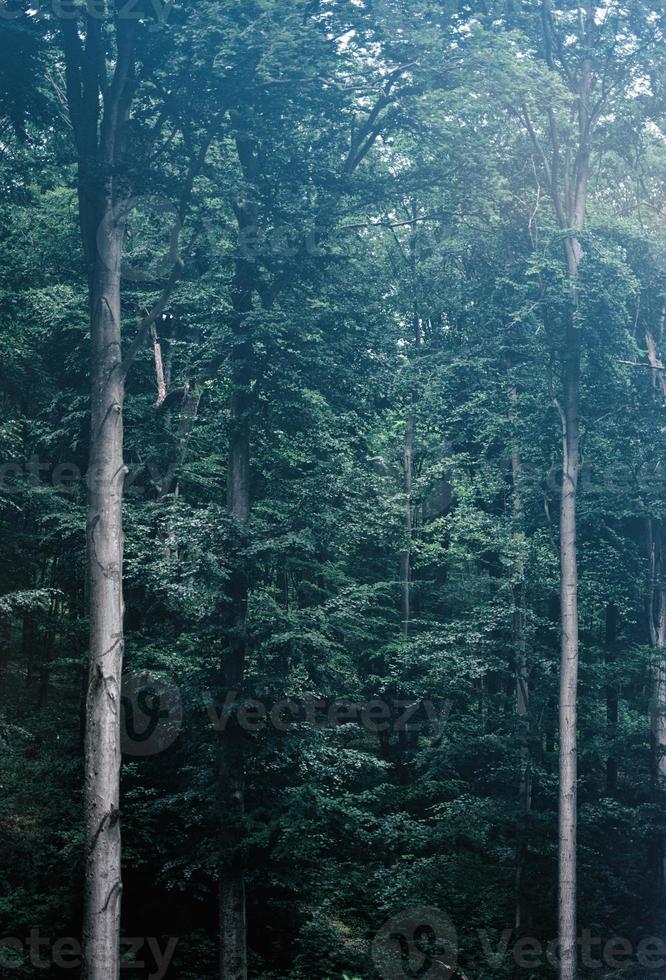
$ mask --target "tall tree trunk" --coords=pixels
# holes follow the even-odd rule
[[[131,208],[131,189],[124,178],[129,113],[136,86],[134,75],[138,26],[135,18],[116,17],[108,26],[114,33],[115,47],[111,69],[107,63],[107,35],[98,12],[89,8],[81,17],[62,17],[60,23],[65,61],[67,102],[78,158],[78,194],[80,230],[88,274],[91,339],[91,414],[87,514],[87,590],[90,618],[90,641],[86,715],[84,784],[85,832],[85,863],[82,977],[86,980],[118,980],[121,892],[121,843],[119,818],[120,742],[120,704],[124,641],[122,501],[126,468],[123,457],[123,413],[125,376],[157,317],[161,315],[183,268],[179,258],[156,306],[144,319],[123,358],[121,346],[121,263],[127,216]]]
[[[239,257],[236,264],[232,293],[233,315],[231,422],[227,478],[227,510],[235,522],[237,540],[228,587],[229,615],[228,640],[222,656],[221,677],[224,692],[241,692],[244,682],[246,651],[246,626],[248,581],[242,555],[246,526],[250,513],[250,424],[252,365],[252,347],[247,316],[252,308],[254,265],[247,258]],[[245,876],[241,850],[245,804],[245,739],[236,717],[233,713],[219,738],[218,783],[221,806],[221,836],[223,859],[219,883],[220,980],[247,980],[247,954]],[[240,234],[255,225],[254,208],[243,205],[237,212]]]
[[[560,980],[576,980],[576,861],[577,815],[577,697],[579,653],[578,586],[576,527],[577,494],[579,471],[579,391],[580,357],[577,329],[572,311],[571,322],[567,329],[564,375],[564,395],[562,409],[563,439],[563,463],[560,517],[560,569],[561,643],[559,729],[559,906]]]
[[[252,311],[254,290],[257,286],[254,261],[241,254],[236,260],[232,296],[232,328],[234,339],[231,355],[232,388],[230,433],[227,478],[227,510],[235,520],[237,536],[237,554],[233,557],[228,589],[230,637],[222,658],[220,675],[223,689],[240,691],[244,682],[247,639],[246,628],[248,581],[241,554],[251,507],[250,488],[250,414],[252,406],[253,351],[247,314]],[[221,841],[224,854],[219,883],[219,980],[247,980],[247,953],[244,867],[240,854],[242,841],[245,803],[245,756],[243,735],[232,713],[218,741],[218,794],[221,806]],[[346,175],[351,175],[372,147],[382,127],[385,100],[401,70],[392,73],[381,96],[365,122],[354,135],[343,168]],[[247,121],[235,110],[230,116],[237,129],[235,140],[239,162],[246,181],[251,186],[261,170],[261,155],[253,139],[247,136]],[[235,208],[240,240],[247,243],[257,228],[256,206],[248,200]]]
[[[96,237],[99,251],[91,283],[92,402],[88,491],[87,547],[90,617],[90,661],[86,708],[87,720],[85,742],[85,832],[86,862],[83,935],[84,980],[116,980],[119,976],[119,948],[121,892],[121,841],[119,815],[119,785],[121,760],[119,718],[124,641],[122,564],[123,556],[122,505],[124,477],[127,471],[123,458],[123,419],[124,381],[121,366],[120,271],[124,227],[115,221],[107,221]]]
[[[646,539],[649,568],[647,611],[648,635],[654,654],[651,683],[651,768],[652,798],[656,806],[661,804],[666,781],[666,584],[664,562],[663,524],[661,520],[648,517],[646,521]],[[655,904],[654,927],[658,935],[664,932],[663,906],[666,895],[666,844],[662,833],[658,831],[652,835],[649,847],[649,859],[654,885]],[[645,337],[649,363],[652,369],[652,378],[656,397],[663,403],[666,399],[666,375],[653,333],[646,328]],[[659,321],[658,338],[663,342],[666,305],[662,304]]]
[[[404,635],[408,635],[410,627],[411,583],[412,511],[412,487],[413,465],[414,431],[414,415],[410,413],[406,425],[403,463],[404,467],[404,539],[400,562],[401,592],[401,630]]]
[[[154,321],[162,312],[181,273],[183,264],[179,258],[156,306],[142,322],[123,359],[121,347],[121,265],[126,209],[114,204],[109,193],[90,196],[90,185],[82,181],[81,222],[88,255],[92,256],[90,286],[91,350],[91,427],[88,477],[87,557],[90,642],[86,716],[84,785],[85,831],[85,870],[83,936],[83,980],[119,980],[120,899],[122,893],[119,794],[121,757],[120,746],[120,700],[124,650],[123,553],[122,509],[124,481],[128,470],[123,459],[123,416],[125,376]],[[91,212],[101,199],[105,204],[96,211],[102,217],[98,224],[91,220]],[[85,236],[92,225],[96,230],[94,244]]]
[[[613,796],[617,792],[618,766],[615,750],[612,744],[617,736],[617,732],[619,709],[619,695],[617,682],[613,677],[607,681],[606,693],[607,732],[611,747],[608,754],[606,766],[606,789],[609,796]],[[618,610],[616,605],[611,602],[606,606],[605,629],[605,656],[607,668],[612,669],[615,661],[618,626]]]
[[[555,112],[551,106],[546,109],[550,155],[546,152],[530,118],[528,108],[523,104],[523,117],[535,150],[542,162],[558,224],[562,232],[570,299],[565,328],[562,361],[562,399],[557,404],[562,424],[562,479],[560,509],[560,618],[561,640],[559,717],[559,801],[558,934],[560,951],[559,980],[577,980],[576,950],[577,744],[577,699],[579,652],[578,582],[576,532],[579,467],[580,338],[578,276],[582,253],[581,241],[572,230],[584,229],[590,169],[591,139],[595,118],[591,108],[594,77],[592,56],[596,41],[595,7],[591,0],[585,0],[578,8],[578,40],[581,52],[578,73],[572,74],[564,70],[563,77],[575,100],[577,138],[574,144],[568,135],[559,131]],[[541,10],[546,60],[551,69],[557,70],[553,54],[553,33],[557,29],[545,1]]]
[[[654,802],[661,803],[666,785],[666,577],[664,565],[664,549],[663,528],[660,520],[648,519],[646,529],[650,571],[650,580],[648,594],[648,624],[650,643],[655,653],[652,671],[651,725],[652,778]],[[657,834],[653,843],[653,873],[657,903],[656,929],[663,930],[663,916],[661,911],[666,893],[666,847],[662,834]]]
[[[413,468],[415,421],[414,408],[418,396],[417,385],[415,382],[411,395],[412,408],[406,422],[403,461],[404,513],[404,538],[400,561],[401,597],[401,631],[405,636],[409,634],[411,617],[411,566],[413,530],[412,501]],[[423,338],[421,319],[419,310],[418,293],[417,242],[416,240],[418,209],[415,201],[411,202],[410,213],[411,222],[409,238],[409,267],[411,280],[413,337],[415,346],[415,364],[412,369],[416,369]]]
[[[531,810],[532,780],[529,740],[530,730],[529,705],[529,675],[527,657],[527,641],[525,625],[525,576],[521,540],[522,504],[519,485],[521,466],[519,451],[514,446],[511,457],[513,485],[513,502],[514,516],[517,526],[514,536],[518,550],[515,571],[513,629],[515,668],[516,710],[519,745],[519,810],[520,814],[516,852],[516,866],[515,887],[516,893],[515,926],[518,937],[530,932],[529,904],[525,897],[524,874],[528,851],[525,837],[527,818]],[[517,391],[512,387],[510,394],[513,417],[517,400]],[[520,968],[516,965],[514,975],[520,975]]]
[[[117,21],[115,65],[109,85],[102,87],[107,67],[101,20],[88,12],[81,23],[71,18],[62,18],[61,27],[66,69],[67,100],[78,156],[78,191],[80,231],[88,273],[91,338],[91,409],[87,515],[87,586],[90,620],[89,674],[87,687],[84,778],[85,862],[82,977],[86,980],[118,980],[121,892],[121,846],[119,816],[120,739],[120,702],[124,639],[123,630],[122,561],[123,557],[122,500],[126,470],[123,458],[124,373],[121,362],[121,262],[125,225],[124,213],[119,207],[117,168],[124,151],[126,125],[133,88],[136,23]]]

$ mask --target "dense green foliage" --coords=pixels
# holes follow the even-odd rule
[[[170,222],[188,180],[187,163],[204,149],[179,236],[185,271],[158,331],[171,369],[168,398],[157,408],[153,347],[146,343],[127,383],[126,426],[125,580],[127,677],[160,676],[179,692],[183,724],[163,752],[127,753],[121,792],[124,860],[123,936],[179,937],[168,975],[186,980],[215,976],[215,879],[221,857],[214,781],[219,660],[228,640],[226,585],[231,561],[243,559],[250,581],[248,676],[235,704],[258,700],[270,717],[247,725],[247,793],[244,844],[252,978],[378,978],[371,939],[390,916],[427,904],[446,911],[458,933],[460,967],[471,980],[513,976],[511,953],[490,960],[515,920],[517,854],[532,936],[545,943],[556,936],[559,418],[556,404],[567,297],[561,240],[537,157],[516,105],[568,117],[569,96],[538,45],[540,13],[533,3],[506,4],[247,0],[172,4],[157,31],[146,4],[137,138],[151,164],[138,160],[122,304],[128,345],[142,310],[159,294]],[[0,20],[0,381],[0,685],[0,937],[77,936],[81,913],[81,787],[86,665],[85,478],[88,442],[88,310],[56,14],[44,3],[39,14]],[[662,343],[666,289],[663,194],[666,181],[661,6],[634,4],[619,12],[606,41],[609,63],[647,16],[648,42],[626,53],[633,81],[613,101],[596,137],[581,277],[583,474],[579,510],[581,610],[579,922],[598,937],[662,936],[666,900],[654,861],[666,820],[652,765],[650,711],[654,656],[646,615],[650,569],[645,526],[665,520],[666,445],[659,372],[648,369],[646,332]],[[250,265],[252,512],[247,535],[240,535],[225,507],[234,277],[240,259]],[[410,625],[401,631],[400,554],[405,547],[403,458],[408,417],[414,427]],[[516,715],[516,611],[522,616],[529,675],[529,720]],[[342,706],[380,702],[391,713],[387,731]],[[521,752],[528,743],[532,804],[524,813],[520,797]],[[17,953],[8,977],[56,976]],[[250,235],[237,231],[237,201],[248,198],[257,215]],[[402,731],[404,705],[414,705],[413,730]],[[630,958],[622,977],[649,975]],[[552,976],[547,961],[526,976]],[[150,965],[122,973],[147,977]]]

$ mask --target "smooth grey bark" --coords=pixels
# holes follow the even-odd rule
[[[655,661],[652,668],[651,724],[652,728],[652,769],[655,794],[658,799],[666,786],[666,570],[664,566],[664,534],[661,520],[648,517],[646,521],[647,548],[650,574],[647,615],[650,644],[655,653]],[[646,329],[645,339],[655,392],[660,401],[666,401],[666,374],[652,333]],[[659,891],[663,894],[665,877],[663,864],[665,855],[664,842],[660,840],[658,848],[658,866],[656,875],[659,885]],[[659,336],[663,336],[664,324],[664,309],[662,309]]]
[[[403,457],[403,490],[404,494],[403,525],[404,539],[400,559],[401,601],[401,631],[405,636],[409,634],[411,618],[411,574],[413,527],[413,496],[412,492],[414,461],[415,414],[413,407],[406,421]],[[409,266],[411,279],[413,336],[415,347],[415,362],[411,370],[418,370],[418,358],[423,340],[423,334],[418,299],[418,278],[416,233],[418,216],[416,203],[412,201],[409,211],[410,232],[409,237]],[[418,397],[417,386],[415,382],[411,396],[412,406],[414,406]]]
[[[95,264],[91,294],[91,339],[92,406],[88,488],[87,541],[90,630],[90,657],[86,709],[85,762],[85,842],[86,852],[83,935],[84,975],[87,980],[117,980],[119,973],[118,945],[120,928],[121,880],[121,845],[119,799],[119,777],[121,761],[119,716],[124,643],[122,571],[123,549],[122,510],[123,482],[127,471],[123,459],[123,420],[124,384],[121,366],[120,297],[120,269],[123,235],[123,225],[109,222],[108,232],[99,240],[99,260]]]
[[[518,792],[519,812],[518,840],[516,846],[515,903],[515,927],[518,937],[528,934],[530,925],[529,905],[525,898],[524,875],[528,852],[524,837],[526,820],[531,811],[532,799],[532,777],[530,751],[529,676],[527,646],[525,603],[525,573],[522,549],[522,521],[523,511],[520,490],[521,461],[519,452],[514,444],[511,456],[513,491],[513,509],[516,528],[514,534],[517,550],[515,569],[515,583],[513,589],[513,631],[516,709],[520,772]],[[513,386],[509,393],[512,419],[515,423],[517,391]],[[515,965],[514,976],[520,976],[520,968]]]
[[[578,583],[576,530],[577,520],[577,499],[580,463],[579,428],[580,377],[580,325],[578,321],[578,296],[577,279],[582,253],[581,241],[570,233],[564,240],[564,252],[570,290],[569,310],[565,329],[562,372],[562,398],[555,400],[560,415],[562,434],[562,478],[560,502],[560,676],[559,699],[558,908],[558,932],[560,947],[559,980],[576,980],[576,850],[577,828],[577,699],[579,656]],[[585,220],[589,166],[589,123],[581,121],[581,139],[576,156],[575,171],[562,194],[557,176],[560,162],[560,148],[554,138],[552,163],[543,155],[554,205],[561,229],[582,228]],[[543,152],[526,112],[525,119],[536,146]]]
[[[661,521],[648,518],[646,524],[650,578],[648,594],[648,629],[651,647],[656,651],[656,659],[653,667],[651,724],[652,730],[653,776],[657,790],[666,786],[666,652],[666,582],[665,578],[663,530]],[[649,363],[652,369],[654,387],[661,401],[666,401],[666,376],[653,334],[647,329],[645,335]],[[663,335],[664,311],[662,311],[659,333]]]
[[[562,442],[563,464],[560,516],[560,577],[561,645],[559,715],[559,905],[560,980],[575,980],[576,971],[577,758],[577,700],[579,653],[578,588],[576,526],[576,512],[579,469],[579,389],[580,355],[573,327],[567,330],[567,351],[565,363],[562,415]]]
[[[77,152],[77,182],[81,236],[88,275],[91,342],[91,408],[87,514],[87,593],[90,617],[89,664],[86,698],[84,789],[85,867],[82,940],[84,980],[118,980],[121,896],[122,892],[119,790],[120,772],[120,703],[124,645],[122,501],[126,468],[123,456],[123,416],[125,376],[156,318],[162,313],[183,267],[179,258],[156,306],[144,319],[123,358],[121,324],[121,262],[127,219],[130,209],[130,189],[122,177],[130,106],[135,92],[136,20],[119,18],[115,24],[115,55],[109,81],[105,38],[99,17],[86,13],[81,22],[73,18],[61,19],[62,45],[65,58],[67,103]]]
[[[404,540],[400,560],[401,594],[401,632],[405,635],[409,635],[411,612],[411,559],[412,537],[412,487],[414,436],[414,415],[410,414],[406,423],[403,462],[404,484]]]
[[[156,378],[157,394],[156,407],[160,407],[166,399],[168,387],[167,377],[162,351],[161,341],[154,323],[150,330],[153,350]]]
[[[123,621],[122,566],[123,555],[122,500],[126,470],[123,459],[124,372],[121,367],[120,286],[125,215],[118,206],[118,190],[113,173],[124,150],[124,131],[131,94],[135,36],[134,28],[125,24],[118,26],[116,65],[110,85],[101,93],[101,64],[106,69],[101,24],[87,15],[83,34],[76,21],[63,20],[62,31],[66,68],[68,106],[78,154],[78,192],[81,235],[88,270],[91,341],[91,409],[87,520],[87,586],[90,620],[89,663],[86,704],[84,784],[85,858],[82,977],[86,980],[118,980],[121,893],[121,846],[119,796],[120,752],[120,696],[124,641]]]
[[[566,68],[563,75],[575,98],[576,137],[571,143],[561,136],[554,109],[546,108],[548,151],[537,133],[526,105],[522,105],[522,116],[535,150],[541,160],[557,222],[563,234],[564,258],[569,286],[569,300],[564,331],[561,398],[555,400],[560,417],[562,433],[562,479],[560,503],[560,643],[558,855],[558,906],[559,980],[577,980],[577,924],[576,891],[577,863],[577,701],[579,658],[578,576],[577,559],[577,499],[580,465],[579,419],[581,354],[578,277],[583,251],[578,234],[585,226],[589,182],[592,133],[604,96],[592,112],[591,97],[595,79],[592,58],[596,37],[595,6],[588,0],[578,6],[578,38],[582,51],[577,78]],[[558,70],[553,52],[559,41],[548,0],[543,0],[541,11],[546,60],[551,68]]]
[[[91,290],[91,427],[88,477],[87,562],[90,623],[89,669],[86,707],[84,790],[85,828],[85,871],[83,937],[84,980],[117,980],[119,973],[120,906],[122,893],[119,791],[121,759],[120,746],[120,698],[124,648],[123,555],[122,511],[124,480],[128,470],[123,459],[123,415],[125,375],[153,322],[162,311],[183,268],[179,259],[156,307],[142,323],[124,358],[121,354],[120,294],[122,249],[125,229],[124,209],[109,202],[96,237],[97,254],[92,273]]]
[[[253,303],[255,266],[249,259],[240,255],[236,261],[232,291],[231,416],[227,478],[227,509],[235,525],[236,540],[227,592],[229,605],[227,640],[221,662],[221,683],[224,692],[241,692],[244,684],[247,641],[248,578],[242,555],[251,505],[250,488],[250,415],[252,404],[253,349],[248,322]],[[218,885],[219,935],[219,980],[248,980],[245,872],[241,851],[245,805],[245,735],[233,713],[219,736],[218,753],[218,790],[221,808],[220,838],[224,855]],[[254,207],[247,202],[235,209],[240,235],[257,223]],[[239,157],[249,176],[253,175],[254,157],[251,147],[238,140]]]
[[[606,700],[607,734],[611,747],[608,753],[606,764],[606,788],[608,795],[613,796],[617,792],[618,770],[618,765],[613,744],[617,736],[617,731],[619,712],[619,692],[617,682],[613,679],[609,679],[606,686]],[[616,648],[618,629],[618,610],[616,605],[611,602],[606,606],[604,643],[606,667],[612,669],[616,659]]]
[[[648,592],[648,626],[650,643],[655,655],[652,671],[651,724],[652,779],[655,802],[660,802],[666,787],[666,569],[664,565],[664,534],[660,520],[649,518],[646,523],[650,576]],[[654,842],[653,852],[654,876],[659,904],[661,905],[666,891],[666,847],[660,835]],[[661,917],[656,915],[657,924]]]

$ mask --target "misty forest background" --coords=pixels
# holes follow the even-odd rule
[[[562,388],[573,334],[580,354],[578,922],[602,937],[666,936],[665,848],[666,556],[666,122],[665,5],[637,0],[580,7],[565,0],[225,0],[135,6],[134,71],[122,154],[114,174],[131,202],[124,237],[121,307],[125,350],[164,287],[177,248],[184,270],[135,353],[125,399],[125,677],[160,676],[177,687],[184,710],[179,736],[158,753],[125,756],[122,770],[123,936],[180,937],[168,976],[191,980],[216,976],[218,879],[238,868],[246,887],[249,976],[263,980],[378,976],[371,939],[391,915],[427,904],[445,910],[458,931],[460,970],[475,979],[552,975],[487,961],[477,930],[496,948],[505,928],[546,941],[557,935],[560,482],[562,470]],[[0,936],[78,936],[83,912],[83,748],[88,660],[85,481],[90,439],[90,329],[86,265],[79,221],[82,116],[73,113],[72,22],[77,25],[82,92],[92,53],[113,68],[123,17],[97,20],[75,3],[66,18],[46,4],[6,3],[0,19],[0,464]],[[225,661],[243,642],[238,701],[387,703],[392,724],[378,733],[352,717],[332,724],[258,724],[235,735],[245,772],[244,807],[221,834],[218,743],[209,708],[225,701]],[[573,321],[571,276],[563,247],[574,235],[561,207],[583,152],[588,164]],[[227,470],[242,429],[249,448],[249,516],[228,508]],[[394,725],[402,702],[417,705],[415,731]],[[48,976],[24,956],[10,976]],[[588,115],[580,124],[583,78],[590,80]],[[240,568],[247,616],[236,618]],[[642,978],[645,972],[629,966],[613,975]]]

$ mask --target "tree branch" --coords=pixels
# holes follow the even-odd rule
[[[345,161],[343,169],[345,174],[351,174],[361,162],[372,147],[379,134],[386,115],[380,118],[381,112],[394,101],[390,91],[402,73],[417,64],[416,62],[408,62],[393,69],[389,72],[381,94],[357,133],[352,135],[351,145]]]
[[[398,222],[376,221],[370,221],[344,225],[340,225],[340,231],[355,230],[369,228],[387,228],[391,229],[411,225],[417,222],[422,222],[432,220],[443,220],[446,215],[434,213],[421,216],[407,220]]]
[[[185,265],[179,256],[175,263],[169,278],[158,301],[153,308],[142,320],[137,333],[129,347],[118,368],[120,375],[125,377],[149,333],[150,329],[160,315],[164,312],[175,287],[181,276]]]
[[[521,106],[522,117],[534,147],[542,162],[549,185],[552,187],[552,176],[551,165],[538,137],[532,123],[528,112],[527,105],[523,102]]]

